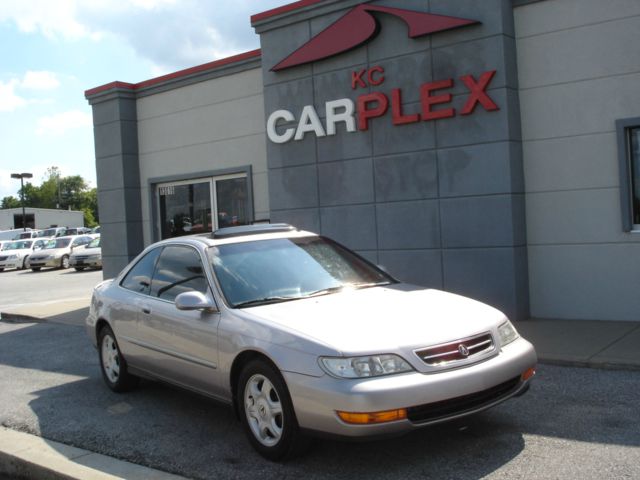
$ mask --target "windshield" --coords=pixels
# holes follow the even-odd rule
[[[69,238],[56,238],[58,239],[53,239],[48,242],[44,248],[45,249],[49,249],[64,248],[70,245],[71,239]]]
[[[87,248],[95,248],[100,247],[100,237],[98,237],[94,239],[87,245]]]
[[[352,252],[329,240],[322,237],[290,238],[245,242],[216,246],[209,249],[210,260],[224,295],[230,305],[238,308],[285,301],[332,293],[348,288],[362,288],[393,283],[392,278]]]
[[[57,230],[55,229],[46,229],[38,233],[38,237],[51,237],[55,235]]]
[[[13,242],[8,244],[3,247],[3,251],[4,250],[29,249],[31,247],[32,243],[32,241],[16,241],[18,242]]]

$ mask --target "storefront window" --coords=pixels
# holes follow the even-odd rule
[[[630,157],[631,189],[632,212],[633,222],[636,229],[640,229],[640,127],[637,127],[629,129],[630,141]]]
[[[246,178],[231,178],[216,181],[216,194],[218,218],[218,228],[239,225],[243,225],[248,223],[248,195]]]
[[[180,236],[213,231],[217,228],[247,224],[250,220],[249,198],[247,177],[243,174],[225,176],[159,184],[156,189],[159,212],[159,228],[162,239]]]

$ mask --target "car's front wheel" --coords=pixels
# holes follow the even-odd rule
[[[23,259],[22,268],[23,270],[28,269],[30,264],[28,255]]]
[[[69,257],[66,255],[64,255],[61,260],[60,268],[64,269],[68,269],[69,267]]]
[[[279,371],[271,365],[264,361],[254,360],[244,367],[239,378],[239,389],[237,398],[241,421],[251,444],[261,455],[270,460],[276,461],[290,458],[302,452],[309,441],[301,433],[295,415],[287,387]]]
[[[101,370],[103,378],[111,390],[118,392],[122,392],[130,390],[137,385],[139,378],[129,374],[126,362],[120,351],[114,334],[112,330],[109,326],[104,326],[100,331],[98,337],[98,344]]]

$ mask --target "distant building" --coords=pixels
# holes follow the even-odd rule
[[[82,211],[35,208],[26,207],[25,212],[26,228],[41,229],[57,226],[67,226],[71,227],[84,226],[84,216]],[[23,213],[22,208],[13,208],[9,209],[0,209],[0,230],[7,230],[23,227],[22,218]]]

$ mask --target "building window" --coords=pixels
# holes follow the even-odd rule
[[[246,174],[237,174],[157,184],[156,189],[159,217],[159,231],[162,239],[198,233],[210,232],[218,228],[239,225],[244,225],[250,222],[249,188]]]
[[[640,231],[640,118],[635,118],[631,119],[619,120],[616,122],[618,141],[619,162],[620,170],[620,186],[622,213],[623,229],[626,231]]]

